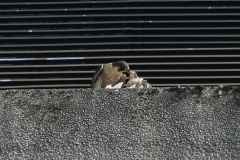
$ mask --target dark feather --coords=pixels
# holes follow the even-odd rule
[[[91,88],[94,88],[94,84],[96,81],[103,68],[103,65],[102,65],[98,67],[95,72],[92,78],[91,84]]]
[[[123,88],[125,83],[126,83],[126,74],[122,74],[122,75],[119,80],[118,83],[123,82],[123,85],[120,87]]]

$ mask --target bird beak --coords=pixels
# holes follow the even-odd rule
[[[130,69],[128,73],[130,74],[128,75],[134,75],[134,71],[133,73]]]

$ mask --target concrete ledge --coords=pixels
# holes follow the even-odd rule
[[[208,88],[197,87],[198,88],[157,88],[147,89],[101,89],[97,90],[87,89],[26,90],[0,90],[0,159],[16,159],[20,160],[33,159],[179,159],[222,159],[227,160],[240,158],[240,105],[240,91],[238,87]]]

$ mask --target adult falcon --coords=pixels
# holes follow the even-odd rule
[[[94,74],[92,78],[91,87],[92,88],[106,88],[107,85],[115,86],[117,84],[123,82],[122,86],[121,86],[123,89],[125,82],[126,84],[126,75],[122,73],[125,72],[129,72],[130,70],[128,63],[124,61],[119,61],[111,63],[99,66]]]

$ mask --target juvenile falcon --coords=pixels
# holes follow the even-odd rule
[[[117,84],[121,82],[123,82],[122,87],[123,89],[125,82],[126,84],[126,75],[122,73],[125,72],[129,72],[130,70],[128,63],[124,61],[119,61],[111,63],[99,66],[93,76],[91,84],[91,88],[106,88],[107,85],[115,86]]]
[[[151,88],[151,85],[147,82],[149,81],[142,79],[144,78],[139,78],[136,72],[134,71],[129,71],[129,80],[127,84],[127,87],[130,88]]]

